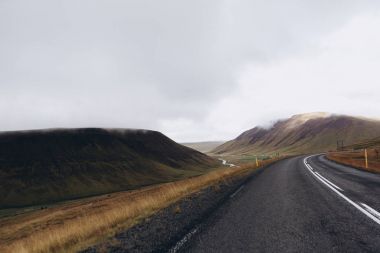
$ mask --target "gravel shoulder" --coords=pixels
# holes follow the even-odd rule
[[[216,185],[208,187],[197,193],[191,195],[181,200],[158,212],[146,219],[144,221],[104,242],[86,249],[81,253],[113,252],[111,253],[132,252],[175,252],[186,247],[187,241],[197,232],[199,227],[213,212],[236,192],[246,182],[262,172],[265,167],[254,171],[250,175],[243,178],[238,178]]]

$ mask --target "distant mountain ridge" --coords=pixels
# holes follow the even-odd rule
[[[309,113],[303,114],[295,115],[288,119],[278,121],[272,126],[268,128],[256,127],[244,132],[236,138],[221,145],[215,148],[212,152],[216,154],[269,154],[277,152],[284,154],[293,154],[322,152],[336,149],[337,145],[337,141],[343,141],[344,145],[352,144],[361,140],[375,138],[380,136],[380,121],[378,120],[344,115],[340,115],[325,113]]]
[[[84,128],[82,129],[62,129],[4,132],[0,133],[0,207],[20,206],[43,203],[137,188],[146,185],[171,181],[190,176],[198,175],[219,164],[220,163],[204,154],[178,144],[159,132],[146,130],[114,129]]]
[[[225,142],[219,141],[209,141],[205,142],[192,142],[182,143],[180,144],[188,147],[199,151],[203,153],[207,153],[209,152],[218,146],[224,143]]]

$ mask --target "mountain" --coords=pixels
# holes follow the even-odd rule
[[[380,121],[378,120],[342,115],[336,115],[325,113],[308,113],[304,114],[295,115],[288,119],[278,121],[272,126],[268,128],[258,127],[246,131],[233,140],[227,142],[215,148],[212,152],[218,154],[270,154],[278,152],[281,154],[293,154],[322,152],[330,150],[335,150],[337,147],[337,141],[343,141],[343,145],[349,145],[365,139],[371,139],[380,136]]]
[[[178,144],[159,132],[144,130],[110,129],[86,128],[88,129],[65,129],[6,132],[0,133],[0,207],[7,207],[31,205],[58,201],[62,200],[132,189],[147,185],[177,180],[182,178],[201,174],[220,163],[200,152],[199,152]]]
[[[206,153],[211,151],[222,144],[224,143],[221,141],[211,141],[207,142],[196,142],[182,143],[180,144],[188,147],[199,151],[203,153]]]
[[[380,147],[380,136],[375,138],[364,140],[348,145],[344,146],[344,149],[349,150],[361,150],[366,148],[379,149]]]

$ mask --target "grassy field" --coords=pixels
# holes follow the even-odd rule
[[[368,157],[368,168],[366,168],[364,150],[349,151],[333,152],[329,152],[327,155],[328,158],[334,161],[361,169],[366,170],[371,172],[380,173],[380,162],[379,155],[380,149],[367,149]]]
[[[116,233],[126,229],[143,220],[159,210],[166,207],[182,198],[198,191],[208,186],[223,182],[227,182],[233,178],[245,176],[257,168],[255,164],[246,164],[239,167],[218,169],[203,175],[174,182],[148,187],[138,190],[109,194],[70,202],[45,209],[26,213],[0,219],[0,252],[74,252],[85,248],[110,237]],[[275,160],[261,161],[260,166],[268,164]]]

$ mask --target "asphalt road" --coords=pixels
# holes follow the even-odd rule
[[[187,252],[354,252],[380,252],[380,218],[375,210],[380,211],[380,176],[333,163],[329,161],[322,155],[307,158],[297,157],[281,161],[267,168],[259,173],[236,192],[203,224],[192,234],[187,243],[180,251]]]

